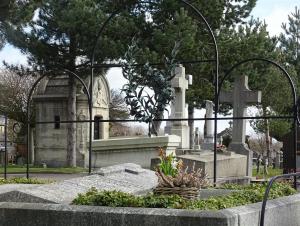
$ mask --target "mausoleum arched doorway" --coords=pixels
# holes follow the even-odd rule
[[[100,122],[103,120],[103,116],[96,115],[94,118],[94,140],[99,140],[104,138],[103,133],[104,135],[104,129],[103,122]]]

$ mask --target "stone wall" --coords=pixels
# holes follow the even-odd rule
[[[11,226],[25,226],[29,225],[34,226],[46,225],[59,226],[103,225],[110,226],[140,225],[147,226],[162,226],[169,225],[178,226],[182,225],[197,226],[258,226],[261,206],[261,203],[254,204],[228,209],[217,211],[204,211],[168,209],[134,208],[120,208],[66,205],[58,204],[26,203],[2,202],[0,205],[0,225]],[[299,194],[268,201],[265,219],[265,226],[300,226],[300,195]]]

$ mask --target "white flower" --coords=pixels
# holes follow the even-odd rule
[[[171,163],[173,168],[176,169],[177,169],[178,161],[177,162],[174,158],[172,162],[173,163]]]

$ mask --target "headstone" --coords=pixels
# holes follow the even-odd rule
[[[202,145],[201,146],[203,150],[213,150],[214,148],[214,127],[213,129],[214,121],[212,120],[205,120],[204,139],[204,141]],[[213,118],[213,109],[214,105],[212,101],[206,100],[206,112],[205,117],[206,119],[210,119]]]
[[[169,118],[187,118],[186,111],[186,104],[185,100],[186,96],[186,91],[188,88],[190,77],[186,78],[185,69],[182,65],[179,65],[179,66],[175,68],[175,77],[172,79],[171,84],[175,91],[175,99],[173,102],[173,107],[171,107],[171,117]],[[181,142],[179,148],[189,148],[189,131],[188,122],[186,121],[171,121],[171,122],[167,124],[167,127],[166,132],[169,132],[169,134],[176,135],[180,137],[181,137]]]
[[[231,103],[233,106],[233,117],[247,117],[247,105],[258,103],[260,103],[261,99],[261,91],[251,91],[248,87],[248,76],[241,76],[235,79],[233,92],[227,92],[221,91],[220,98],[220,103]],[[246,120],[238,119],[233,120],[233,124],[232,141],[229,146],[229,150],[233,151],[240,154],[247,156],[247,175],[250,176],[252,175],[252,151],[247,147],[245,143],[246,127]]]

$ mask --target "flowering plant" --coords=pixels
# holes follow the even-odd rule
[[[178,174],[179,170],[181,169],[183,165],[182,160],[177,161],[176,157],[172,153],[168,155],[166,155],[165,150],[161,147],[158,148],[159,152],[159,157],[161,162],[158,166],[158,170],[159,170],[166,175],[168,175],[174,177]]]
[[[204,187],[208,185],[208,180],[207,182],[206,176],[201,169],[196,170],[192,169],[190,173],[187,172],[187,168],[183,171],[183,161],[181,160],[177,161],[173,153],[166,155],[164,149],[160,147],[159,150],[159,157],[161,162],[158,166],[156,175],[158,176],[159,183],[158,187],[167,187],[172,188],[176,187],[187,188],[196,188],[200,189],[200,187]]]
[[[217,151],[220,152],[226,152],[227,150],[226,146],[222,144],[218,144],[217,147]]]

